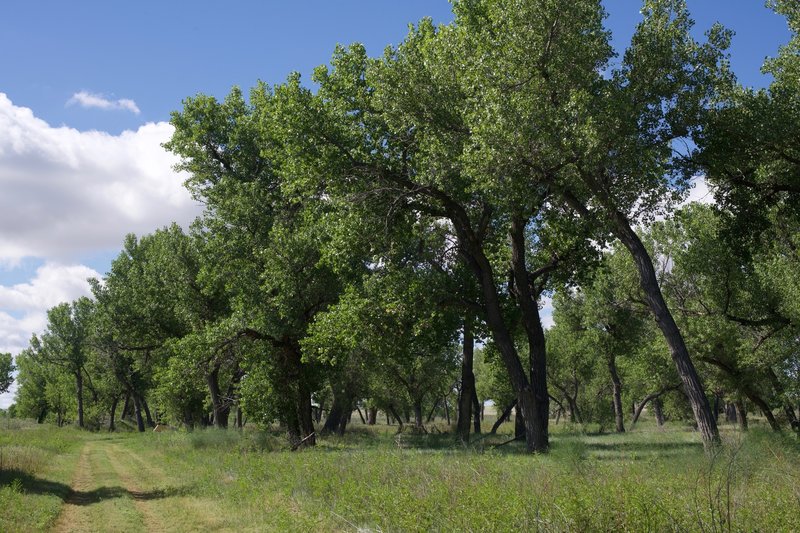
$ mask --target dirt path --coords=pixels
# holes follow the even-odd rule
[[[70,492],[52,529],[55,533],[117,531],[131,532],[190,531],[226,531],[225,525],[218,517],[225,514],[220,513],[216,502],[193,495],[190,487],[177,486],[165,475],[134,451],[119,443],[108,440],[93,440],[86,443],[80,453],[70,487]]]

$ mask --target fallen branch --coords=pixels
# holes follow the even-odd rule
[[[307,441],[312,438],[315,437],[315,432],[312,432],[312,433],[302,439],[296,443],[291,447],[291,451],[295,451]]]

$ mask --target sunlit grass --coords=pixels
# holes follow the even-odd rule
[[[494,447],[509,440],[513,424],[504,424],[501,435],[474,439],[468,447],[456,442],[451,434],[396,434],[396,426],[363,427],[359,424],[346,436],[320,439],[317,448],[291,452],[281,434],[234,430],[108,435],[87,435],[68,430],[17,431],[13,446],[37,447],[50,440],[74,443],[63,447],[62,456],[71,459],[82,438],[96,439],[129,470],[141,486],[160,496],[155,500],[164,519],[180,525],[179,514],[201,506],[218,528],[266,531],[328,530],[357,531],[613,531],[783,531],[800,530],[800,451],[795,437],[754,430],[747,435],[726,427],[723,446],[713,458],[705,455],[697,433],[677,424],[661,429],[644,423],[627,434],[584,434],[573,427],[553,426],[551,453],[537,456],[526,455],[520,442]],[[2,498],[16,505],[37,505],[28,493],[5,484]],[[0,442],[11,442],[6,433],[0,433]]]

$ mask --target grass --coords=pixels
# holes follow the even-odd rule
[[[208,431],[111,435],[80,433],[70,429],[42,428],[0,431],[0,452],[17,460],[9,475],[1,471],[0,506],[4,509],[0,531],[34,531],[51,526],[68,491],[65,484],[78,463],[79,449],[91,450],[93,487],[95,497],[78,510],[85,516],[124,515],[128,530],[143,529],[251,531],[800,531],[800,449],[796,437],[753,430],[745,435],[728,428],[724,434],[725,444],[713,458],[704,455],[697,434],[677,425],[662,430],[644,423],[628,434],[585,435],[573,428],[553,426],[551,454],[536,456],[525,455],[519,442],[496,448],[491,445],[508,440],[508,435],[485,438],[468,447],[456,444],[450,434],[396,435],[390,426],[357,427],[347,436],[321,439],[317,448],[290,453],[281,435],[251,431]],[[110,500],[120,508],[116,511],[100,509]]]

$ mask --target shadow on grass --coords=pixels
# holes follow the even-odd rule
[[[135,491],[119,486],[105,486],[89,491],[74,491],[66,484],[36,477],[26,472],[18,470],[2,470],[0,474],[0,487],[7,486],[14,486],[24,494],[47,495],[56,496],[66,503],[81,506],[91,505],[104,500],[127,497],[140,501],[147,501],[191,494],[193,490],[191,486],[171,487],[149,491]]]

